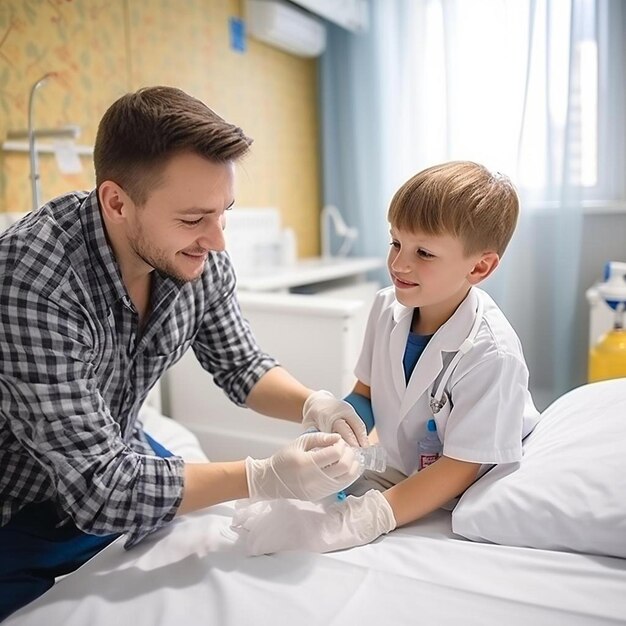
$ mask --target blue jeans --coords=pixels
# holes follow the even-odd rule
[[[86,534],[70,522],[56,529],[59,518],[51,501],[26,505],[4,526],[0,528],[0,621],[41,595],[53,586],[56,577],[75,570],[117,538],[119,534],[100,536]],[[146,436],[155,453],[165,459],[173,454],[150,437]]]

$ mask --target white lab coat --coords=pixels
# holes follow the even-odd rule
[[[362,351],[355,370],[357,378],[370,387],[373,413],[380,442],[387,451],[389,464],[410,476],[418,467],[418,441],[426,435],[426,422],[433,416],[428,402],[442,374],[444,363],[448,364],[468,335],[475,319],[479,297],[483,300],[484,314],[471,350],[460,359],[445,388],[447,401],[442,409],[434,415],[445,456],[465,461],[486,464],[508,463],[520,460],[522,455],[522,439],[532,430],[539,417],[528,389],[528,372],[518,337],[494,301],[483,290],[473,287],[452,316],[432,337],[418,361],[407,386],[402,362],[414,309],[396,302],[393,286],[379,291],[371,309]]]

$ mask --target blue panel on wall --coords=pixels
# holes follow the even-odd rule
[[[246,46],[245,22],[241,19],[232,17],[229,20],[230,42],[231,48],[236,51],[241,53],[245,52]]]

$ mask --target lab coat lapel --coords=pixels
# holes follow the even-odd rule
[[[472,288],[466,297],[449,320],[438,329],[429,342],[418,361],[404,393],[398,418],[400,422],[412,408],[423,394],[429,390],[443,368],[443,353],[448,352],[456,352],[469,333],[475,317],[479,294],[479,289]]]
[[[393,311],[393,316],[394,326],[390,334],[389,341],[389,357],[393,382],[399,399],[404,397],[406,390],[403,362],[404,353],[413,316],[414,308],[406,307],[395,301]]]
[[[404,393],[402,402],[400,408],[399,417],[401,421],[412,408],[418,400],[429,388],[436,379],[442,368],[443,363],[441,333],[438,338],[437,332],[431,339],[424,350],[417,363]]]

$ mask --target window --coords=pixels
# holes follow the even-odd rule
[[[608,3],[601,0],[538,0],[531,2],[516,0],[491,0],[451,3],[430,0],[422,17],[428,22],[424,30],[426,36],[414,49],[424,60],[419,83],[428,87],[421,97],[420,114],[427,120],[420,133],[429,149],[428,160],[452,158],[477,160],[511,175],[520,189],[540,208],[560,199],[564,188],[573,189],[585,205],[620,203],[626,205],[624,162],[625,127],[623,111],[624,67],[623,34],[619,30],[622,20],[610,15],[609,11],[620,11],[619,3]]]

